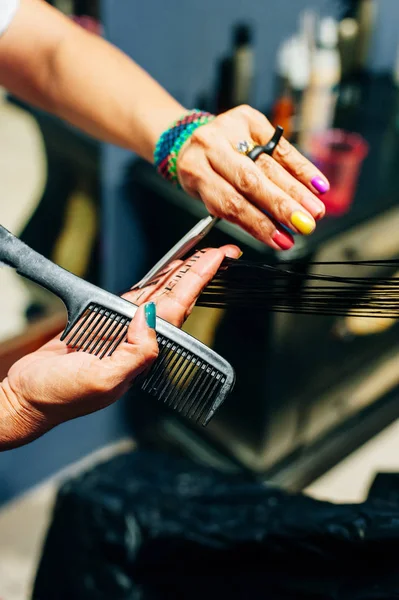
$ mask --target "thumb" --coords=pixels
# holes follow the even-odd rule
[[[133,345],[140,345],[144,342],[148,342],[150,340],[156,340],[155,326],[156,324],[156,306],[154,302],[149,302],[138,308],[135,315],[130,324],[127,335],[127,343]]]
[[[119,346],[111,358],[118,363],[118,367],[123,377],[129,377],[130,380],[133,379],[150,366],[156,359],[158,355],[158,347],[155,330],[156,316],[156,308],[155,303],[151,302],[138,308],[129,326],[126,342]]]

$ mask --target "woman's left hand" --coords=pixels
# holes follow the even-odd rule
[[[273,153],[273,157],[263,154],[254,162],[236,149],[239,141],[247,141],[256,145],[264,145],[269,142],[274,132],[274,128],[265,116],[249,106],[240,106],[219,116],[211,122],[197,129],[179,152],[177,163],[177,172],[179,181],[184,190],[192,196],[201,198],[210,213],[239,225],[254,237],[278,250],[286,250],[294,245],[293,237],[275,223],[281,223],[295,233],[308,234],[314,230],[316,222],[325,215],[324,203],[316,196],[329,190],[328,181],[316,167],[296,150],[286,139],[282,138]],[[264,213],[268,212],[272,219]]]
[[[145,325],[142,307],[137,312],[130,325],[126,341],[119,345],[113,354],[100,360],[96,355],[71,350],[58,336],[36,351],[22,358],[13,365],[4,381],[0,385],[0,450],[15,447],[36,438],[60,423],[95,411],[110,405],[129,389],[137,375],[150,366],[157,356],[158,351],[155,332]],[[141,290],[132,290],[123,296],[130,301],[141,305],[149,301],[156,302],[156,315],[180,328],[188,316],[202,290],[214,276],[225,257],[238,258],[240,251],[236,246],[229,245],[198,252],[186,261],[175,261],[156,283]]]

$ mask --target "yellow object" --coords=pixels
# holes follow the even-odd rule
[[[184,324],[183,329],[185,331],[208,346],[212,348],[217,330],[224,316],[225,310],[216,308],[209,308],[199,307],[195,306],[190,316]]]
[[[291,216],[291,222],[295,227],[298,231],[304,235],[308,235],[312,233],[315,229],[316,225],[313,219],[302,211],[294,211]]]
[[[86,273],[88,269],[97,231],[97,216],[94,201],[89,195],[81,191],[77,191],[70,197],[67,208],[64,225],[53,252],[53,260],[59,265],[80,277],[85,277]]]
[[[389,329],[399,321],[393,318],[380,318],[376,317],[374,318],[356,317],[352,316],[345,319],[345,324],[348,332],[354,335],[358,336],[373,335],[381,333]]]

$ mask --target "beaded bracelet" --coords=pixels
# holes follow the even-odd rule
[[[197,128],[208,123],[216,117],[210,113],[194,109],[186,113],[172,124],[173,125],[162,133],[156,145],[154,153],[154,163],[159,173],[166,179],[178,185],[177,170],[177,158],[180,150],[185,143]]]

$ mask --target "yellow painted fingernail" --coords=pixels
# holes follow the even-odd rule
[[[238,255],[237,259],[241,258],[243,255],[243,251],[240,251],[239,255]]]
[[[312,217],[309,216],[305,213],[301,211],[296,211],[291,214],[291,222],[294,226],[300,233],[304,235],[308,235],[312,233],[316,226],[315,222]]]

